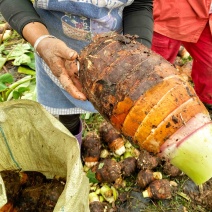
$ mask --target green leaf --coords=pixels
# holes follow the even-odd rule
[[[4,84],[0,82],[0,92],[5,91],[8,87]]]
[[[23,44],[17,44],[13,49],[8,58],[8,60],[12,60],[23,55],[24,54],[30,51],[31,49],[31,45],[27,43]]]
[[[2,53],[3,52],[5,48],[4,44],[3,44],[1,45],[0,46],[0,53]]]
[[[13,65],[18,66],[20,66],[22,64],[27,64],[31,62],[31,58],[27,55],[26,54],[22,54],[21,56],[15,58],[14,62],[13,60]]]
[[[2,53],[3,55],[7,55],[11,52],[7,50],[3,50]]]
[[[89,169],[87,173],[87,177],[89,178],[89,182],[92,183],[97,183],[100,182],[96,179],[95,175],[95,172],[93,172]]]
[[[29,56],[31,60],[30,63],[25,64],[31,68],[31,69],[36,70],[35,67],[35,57],[34,52],[29,52],[25,54]]]
[[[27,76],[17,81],[10,85],[8,90],[6,91],[5,96],[6,99],[9,100],[12,98],[12,94],[15,89],[17,91],[18,88],[21,87],[29,87],[31,83],[31,81],[32,81],[36,78],[29,75],[27,75]]]
[[[13,65],[17,66],[24,65],[28,66],[33,70],[35,70],[35,62],[34,53],[30,52],[29,52],[25,54],[22,54],[22,55],[15,58],[13,62]]]
[[[0,75],[0,82],[4,84],[7,83],[12,83],[14,80],[12,75],[8,73],[4,73],[6,74]]]
[[[31,62],[25,65],[30,66],[28,67],[35,71],[35,62],[31,61]]]
[[[19,87],[18,90],[14,90],[12,93],[13,99],[19,99],[23,94],[25,92],[31,90],[27,87]]]
[[[0,71],[6,62],[7,60],[7,59],[2,57],[0,57]]]
[[[13,95],[12,93],[13,99],[19,99],[20,97],[20,93],[17,91],[13,91]]]
[[[21,94],[25,92],[30,90],[29,87],[19,87],[18,90],[19,93]]]
[[[21,100],[22,99],[27,99],[36,101],[37,99],[36,88],[35,90],[36,86],[36,80],[34,79],[35,80],[31,80],[29,86],[28,85],[29,91],[26,92],[22,94]]]

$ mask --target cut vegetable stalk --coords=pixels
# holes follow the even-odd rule
[[[95,192],[91,192],[90,194],[89,192],[89,203],[96,201],[100,201],[99,198],[99,197]]]
[[[212,174],[212,144],[211,140],[212,136],[212,122],[210,122],[201,127],[183,139],[178,142],[168,145],[167,142],[165,143],[166,147],[164,150],[162,145],[163,153],[162,151],[162,156],[169,158],[171,163],[177,167],[190,177],[197,185],[199,185],[205,182],[211,178]]]
[[[104,150],[101,150],[100,154],[100,158],[107,158],[110,154],[108,150],[106,149],[102,149]]]
[[[128,157],[132,157],[134,156],[130,153],[132,152],[126,151],[123,156],[123,159],[130,158]]]
[[[5,30],[3,34],[0,34],[0,39],[4,41],[11,37],[12,33],[12,31],[10,30]]]
[[[121,188],[125,188],[127,183],[126,180],[125,180],[121,177],[117,179],[116,179],[115,183],[113,185],[116,189]]]
[[[118,193],[117,191],[113,186],[109,187],[109,186],[105,184],[105,186],[104,184],[101,188],[101,193],[103,197],[104,197],[107,202],[111,203],[116,201],[118,197]]]

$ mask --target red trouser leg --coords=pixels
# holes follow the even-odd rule
[[[199,39],[197,43],[192,43],[182,42],[184,46],[193,58],[193,63],[192,72],[191,76],[195,86],[195,90],[201,101],[208,104],[212,104],[212,35],[209,26],[209,24],[207,24]]]
[[[174,63],[176,57],[178,53],[180,45],[181,45],[181,41],[175,40],[167,37],[156,32],[154,32],[153,37],[152,43],[152,47],[151,49],[162,56],[167,60],[172,63]]]
[[[193,59],[192,74],[191,76],[195,86],[195,90],[201,101],[208,104],[212,104],[212,35],[210,29],[209,24],[207,24],[199,39],[197,43],[182,42],[177,40],[175,40],[154,32],[152,44],[152,50],[164,57],[167,60],[172,63],[173,63],[177,55],[179,48],[182,43],[188,52],[189,52]]]

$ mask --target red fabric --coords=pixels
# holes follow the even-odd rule
[[[152,46],[152,50],[164,57],[167,60],[172,63],[174,62],[176,57],[178,53],[179,48],[181,44],[181,41],[180,41],[167,37],[156,32],[153,33]]]
[[[154,22],[154,31],[171,38],[183,41],[190,42],[197,42],[210,17],[211,20],[212,15],[209,15],[210,6],[212,1],[210,0],[172,0],[168,1],[162,0],[154,0],[153,8]]]
[[[193,81],[195,85],[195,90],[201,101],[208,104],[212,104],[212,37],[209,25],[209,22],[204,29],[197,43],[185,42],[177,40],[172,39],[160,34],[154,32],[152,44],[152,49],[159,54],[172,63],[173,63],[175,59],[181,44],[185,47],[192,57],[193,58],[192,77]]]

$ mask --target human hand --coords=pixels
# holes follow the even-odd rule
[[[78,73],[78,69],[76,60],[78,56],[78,53],[72,49],[71,49],[62,41],[58,39],[52,38],[44,38],[39,44],[36,49],[36,50],[49,67],[52,72],[58,79],[62,85],[65,90],[72,96],[77,99],[82,100],[87,100],[86,96],[82,93],[82,86],[79,80]]]

